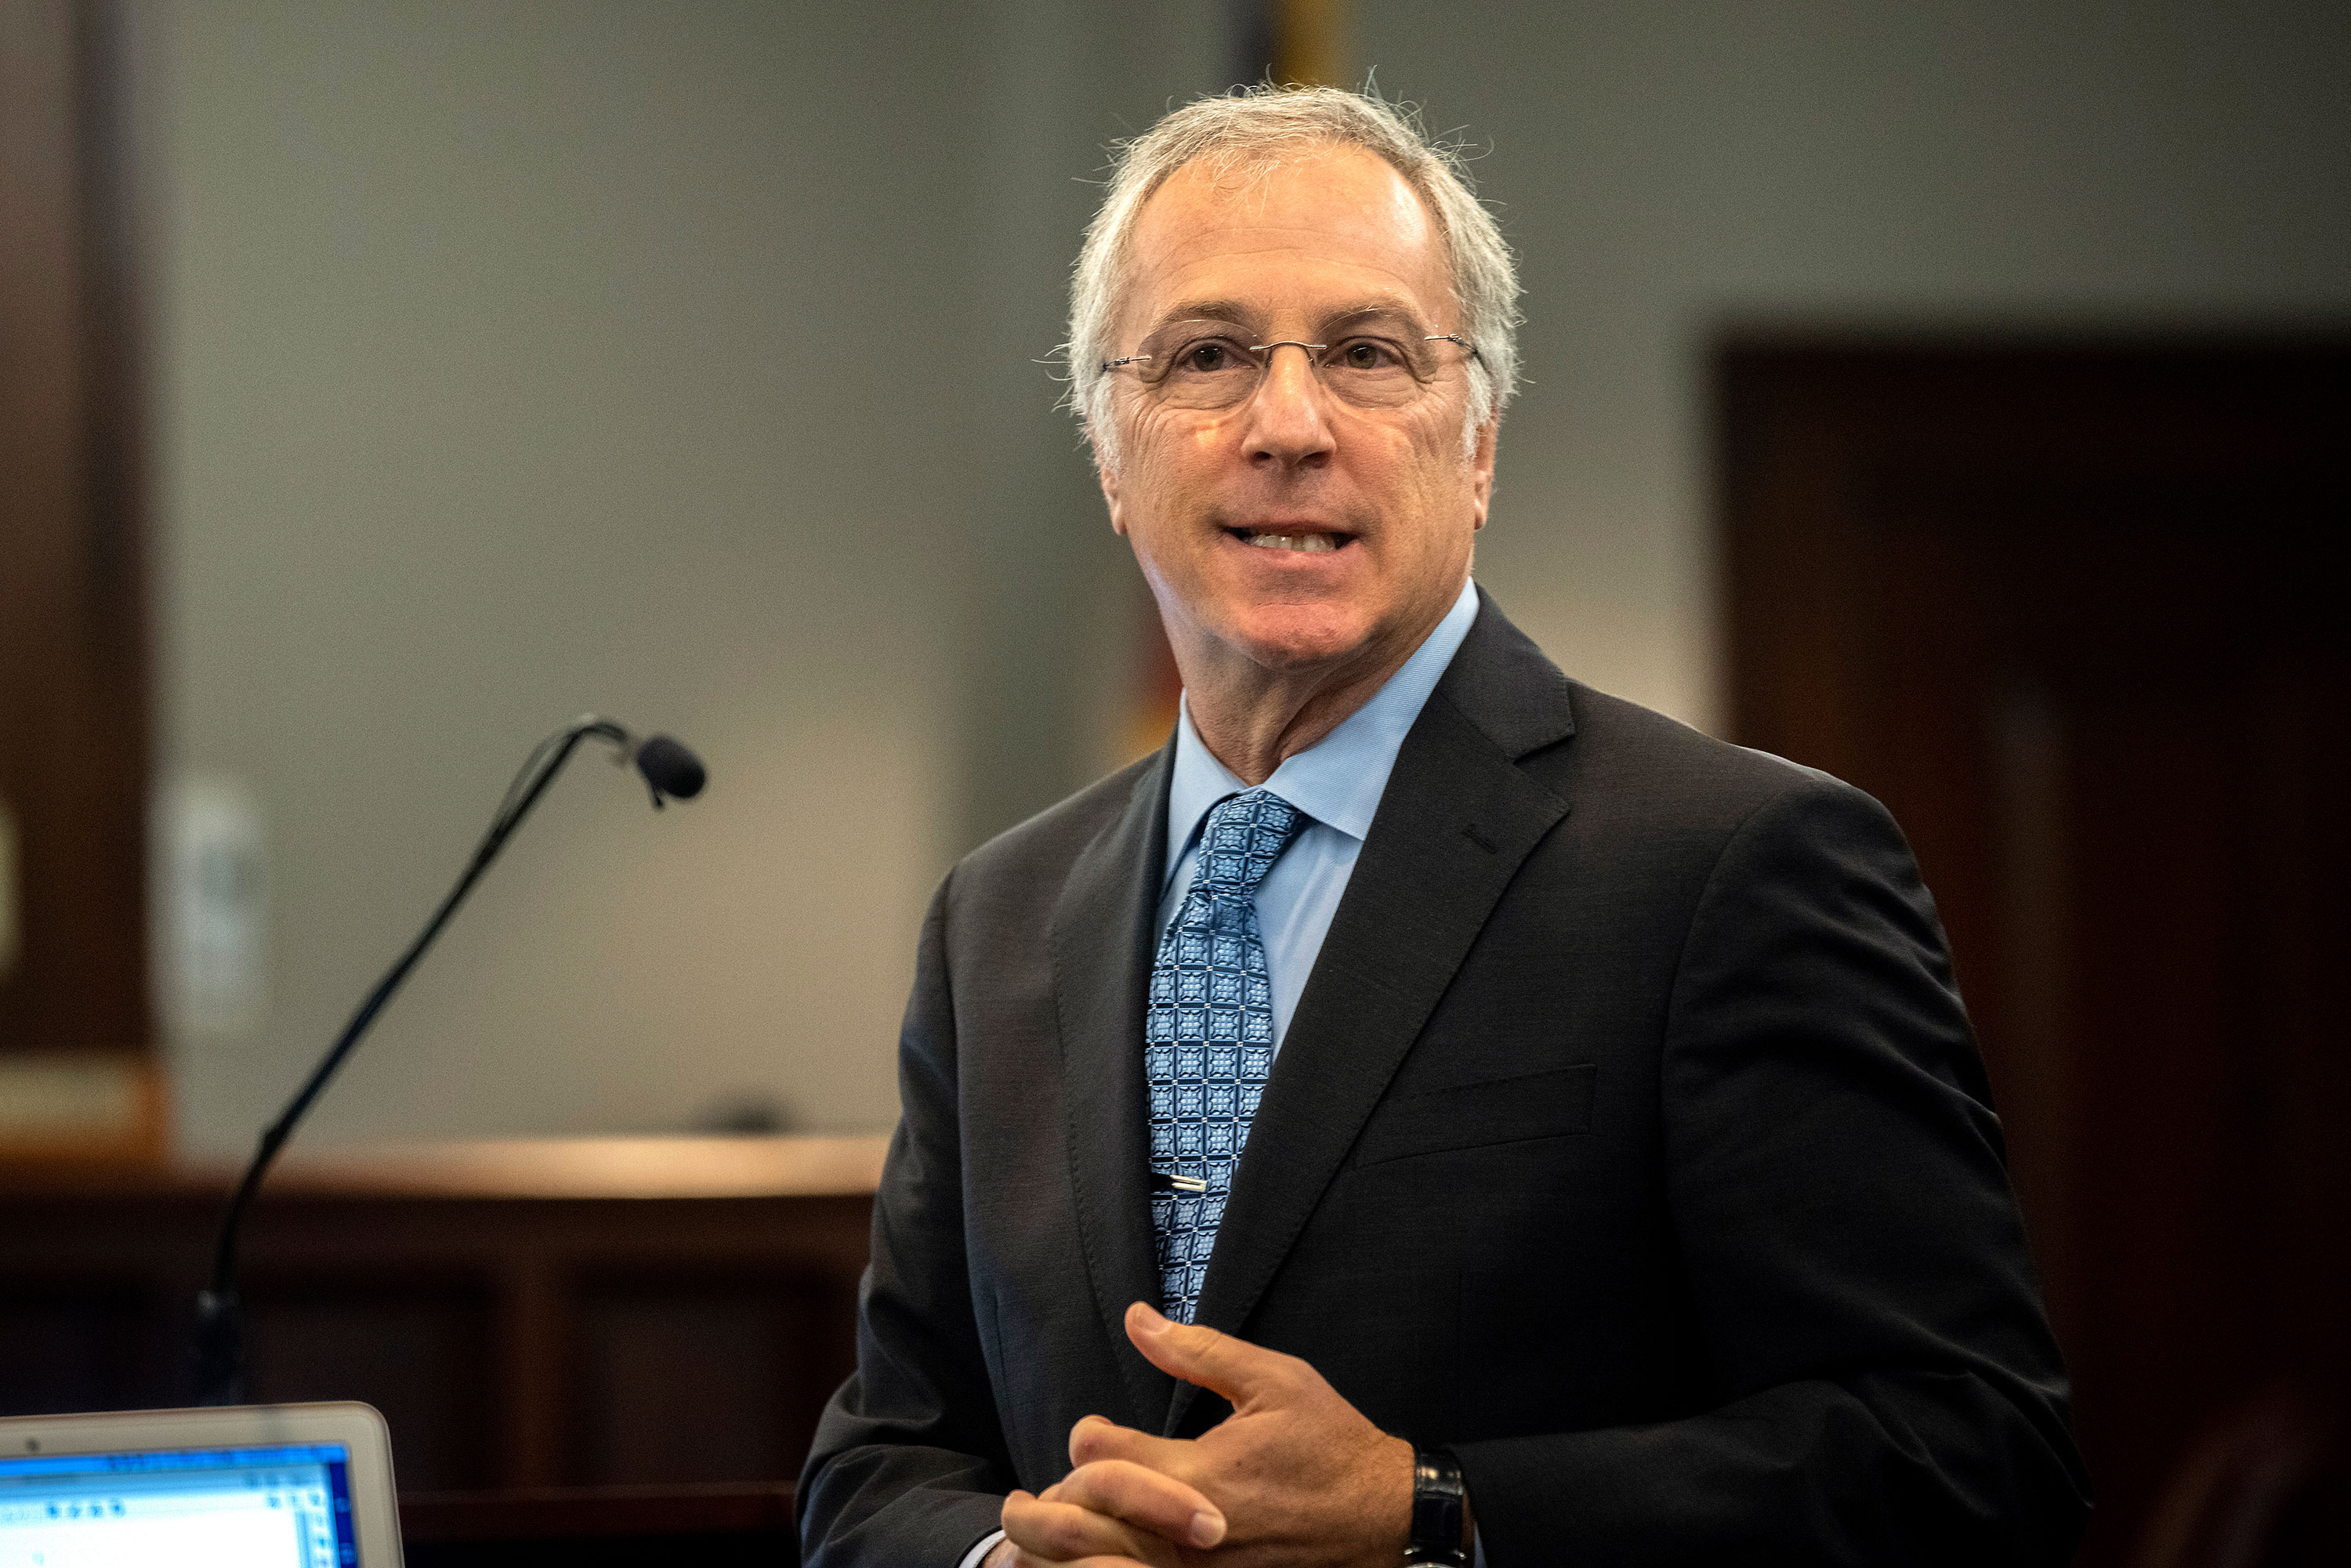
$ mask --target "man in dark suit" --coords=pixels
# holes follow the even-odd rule
[[[1733,747],[1568,681],[1468,580],[1513,364],[1509,255],[1449,163],[1384,105],[1322,89],[1191,105],[1130,146],[1080,262],[1072,315],[1076,388],[1112,512],[1156,594],[1186,688],[1170,747],[979,849],[934,900],[901,1047],[903,1116],[878,1197],[855,1374],[828,1408],[799,1493],[810,1561],[938,1567],[1018,1563],[2058,1563],[2087,1506],[1987,1091],[1933,910],[1896,827],[1869,798],[1823,775]]]

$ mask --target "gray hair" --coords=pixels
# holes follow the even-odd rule
[[[1458,149],[1430,140],[1411,107],[1392,105],[1373,94],[1323,87],[1274,87],[1263,84],[1198,100],[1172,111],[1139,137],[1119,143],[1102,204],[1088,227],[1072,273],[1068,360],[1071,374],[1068,399],[1103,467],[1115,465],[1117,436],[1109,413],[1113,378],[1101,367],[1116,353],[1111,341],[1133,226],[1146,201],[1176,172],[1198,159],[1209,159],[1216,172],[1270,170],[1288,156],[1332,146],[1364,148],[1393,166],[1435,215],[1445,238],[1463,332],[1476,346],[1466,440],[1503,410],[1516,385],[1518,286],[1512,256],[1491,214],[1478,200]]]

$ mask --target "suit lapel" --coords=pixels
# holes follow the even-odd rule
[[[1516,758],[1573,734],[1567,681],[1481,594],[1481,614],[1405,740],[1365,841],[1279,1056],[1234,1183],[1199,1303],[1197,1322],[1231,1333],[1241,1331],[1521,862],[1569,810],[1567,802],[1520,771]],[[1197,1391],[1175,1385],[1163,1430],[1176,1431]]]
[[[1112,1348],[1142,1426],[1165,1406],[1174,1381],[1142,1357],[1123,1332],[1123,1312],[1131,1301],[1159,1299],[1146,1180],[1148,1152],[1142,1046],[1145,993],[1164,848],[1171,745],[1139,777],[1125,811],[1076,859],[1054,909],[1051,934],[1054,994],[1063,1074],[1064,1132],[1084,1262]]]

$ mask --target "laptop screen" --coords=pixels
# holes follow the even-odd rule
[[[183,1568],[349,1568],[358,1561],[348,1480],[348,1450],[340,1443],[314,1443],[268,1447],[0,1457],[0,1568],[149,1568],[167,1563]]]

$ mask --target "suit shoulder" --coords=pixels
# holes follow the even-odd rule
[[[1056,882],[1081,851],[1126,811],[1136,791],[1159,776],[1160,754],[1151,754],[1100,779],[979,845],[956,863],[952,879],[962,887],[989,886],[1008,880],[1031,883],[1040,873],[1052,873]]]
[[[1586,799],[1595,793],[1622,796],[1628,805],[1637,801],[1644,815],[1666,814],[1690,823],[1733,827],[1767,804],[1785,799],[1827,799],[1876,807],[1866,794],[1827,773],[1766,752],[1721,741],[1672,717],[1571,680],[1572,701],[1577,723],[1574,739],[1562,749],[1577,797]]]
[[[1506,757],[1574,803],[1580,815],[1601,804],[1650,829],[1708,831],[1734,825],[1767,801],[1791,794],[1800,798],[1842,795],[1867,800],[1829,776],[1773,756],[1718,740],[1677,720],[1575,681],[1504,616],[1481,589],[1482,611],[1436,691]]]

